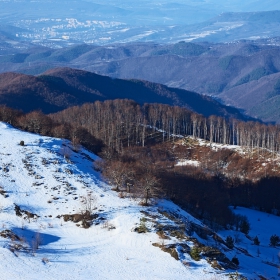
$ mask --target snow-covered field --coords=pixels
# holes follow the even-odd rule
[[[224,231],[219,233],[226,238],[228,235],[239,241],[235,245],[236,250],[232,250],[227,256],[237,256],[240,262],[240,267],[239,271],[247,274],[249,270],[251,273],[250,277],[257,277],[259,274],[268,279],[280,279],[280,248],[274,248],[269,245],[271,236],[275,234],[280,236],[280,217],[270,214],[254,210],[241,207],[237,207],[237,209],[233,209],[235,214],[245,215],[249,220],[251,229],[250,230],[248,236],[253,239],[257,236],[260,242],[260,246],[253,245],[253,241],[248,238],[243,234],[234,230],[230,231]],[[247,251],[247,255],[238,250],[237,248]]]
[[[0,123],[0,266],[1,270],[0,279],[6,280],[71,279],[183,279],[228,279],[228,273],[234,271],[218,271],[211,267],[205,259],[196,262],[186,253],[180,253],[180,261],[152,244],[171,244],[179,241],[174,237],[163,241],[154,230],[154,224],[174,223],[161,213],[180,213],[181,217],[198,225],[203,224],[169,201],[159,201],[157,205],[148,207],[139,206],[138,201],[131,198],[119,198],[117,193],[112,191],[102,180],[99,173],[93,169],[93,161],[98,158],[84,149],[74,152],[67,141],[28,133],[17,130],[4,123]],[[250,236],[258,235],[260,240],[260,256],[256,257],[256,248],[244,236],[240,236],[241,242],[235,247],[243,247],[253,256],[249,257],[237,249],[230,251],[221,246],[228,258],[237,255],[240,262],[240,271],[250,279],[258,279],[256,272],[271,279],[277,279],[277,268],[262,262],[265,261],[277,263],[277,249],[267,247],[270,234],[279,234],[279,227],[280,218],[251,210],[237,208],[237,213],[247,214],[252,226]],[[90,208],[94,215],[93,223],[88,229],[83,228],[80,222],[64,221],[62,215],[79,214]],[[133,230],[142,223],[145,221],[150,232],[138,233]],[[220,234],[225,237],[236,233],[226,230]],[[185,241],[189,246],[193,246],[192,241]],[[92,203],[84,203],[85,199],[89,201],[92,197]],[[193,236],[202,242],[194,231]],[[19,145],[20,141],[24,141],[24,146]],[[144,210],[149,216],[143,215]]]

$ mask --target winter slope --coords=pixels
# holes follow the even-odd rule
[[[96,156],[84,150],[77,153],[71,152],[71,164],[61,156],[62,152],[68,143],[62,140],[22,132],[0,122],[0,184],[7,193],[8,197],[0,196],[0,232],[6,229],[11,229],[19,236],[23,236],[26,241],[27,249],[12,253],[9,249],[13,242],[0,236],[0,256],[1,280],[16,279],[154,279],[218,279],[227,278],[220,275],[214,276],[215,271],[203,260],[195,263],[186,253],[185,260],[191,265],[187,268],[181,263],[151,244],[162,242],[154,232],[139,234],[131,231],[143,216],[140,211],[144,209],[158,215],[156,207],[142,208],[133,200],[118,198],[115,192],[110,191],[109,187],[100,180],[98,173],[93,170],[92,163]],[[232,251],[221,247],[229,258],[237,256],[240,262],[240,271],[250,279],[259,279],[258,275],[262,275],[270,279],[279,279],[277,267],[270,265],[278,263],[278,250],[268,246],[270,235],[275,234],[279,235],[280,225],[280,218],[272,215],[238,207],[235,213],[245,215],[250,219],[251,229],[249,235],[253,237],[258,236],[261,243],[259,247],[253,245],[251,241],[239,232],[229,231],[219,232],[224,238],[229,235],[241,239]],[[77,213],[82,209],[81,196],[85,196],[90,192],[97,197],[95,213],[104,218],[117,229],[109,230],[102,225],[93,225],[88,229],[78,228],[74,222],[64,222],[62,218],[56,218],[57,215]],[[178,212],[197,224],[201,223],[171,202],[161,201],[158,206],[162,209],[172,212]],[[15,215],[14,202],[23,209],[41,216],[37,219],[30,219],[30,223],[22,218]],[[43,241],[34,255],[30,253],[30,246],[38,231]],[[247,256],[236,248],[246,249],[251,256]],[[18,145],[21,140],[25,141],[25,146]],[[194,234],[201,242],[206,242]],[[43,259],[49,261],[44,264]]]
[[[0,237],[0,257],[1,279],[5,280],[70,279],[213,279],[214,270],[203,260],[197,263],[186,256],[186,260],[193,264],[188,268],[158,248],[150,245],[154,242],[159,242],[159,237],[153,232],[141,234],[130,231],[140,221],[142,208],[133,200],[118,198],[115,192],[110,191],[108,186],[101,182],[99,174],[92,169],[92,159],[97,159],[94,155],[83,150],[78,153],[72,152],[71,157],[72,163],[68,163],[61,155],[62,145],[68,143],[59,139],[44,137],[19,131],[0,122],[0,184],[8,194],[7,199],[0,194],[0,204],[2,209],[0,213],[0,231],[11,229],[19,236],[24,237],[26,244],[30,244],[39,231],[42,243],[33,255],[29,250],[30,246],[26,245],[28,249],[13,253],[8,248],[14,243],[8,239]],[[91,192],[97,197],[95,212],[109,221],[116,228],[110,231],[101,224],[92,226],[88,229],[78,228],[74,222],[64,222],[62,218],[56,218],[57,215],[77,213],[83,208],[79,197],[84,196]],[[21,217],[15,215],[14,202],[22,209],[40,215],[38,219],[25,220]],[[179,210],[177,206],[167,202],[163,202],[162,207],[170,207]],[[25,141],[25,146],[18,145],[21,140]],[[156,207],[150,208],[151,212],[156,211]]]
[[[245,274],[249,274],[252,279],[258,275],[261,275],[270,279],[280,279],[280,249],[271,247],[269,245],[271,236],[275,234],[280,236],[280,217],[266,213],[241,207],[237,207],[237,209],[233,209],[234,213],[244,215],[248,218],[251,228],[249,234],[250,238],[255,238],[257,236],[260,242],[260,246],[253,245],[253,241],[248,239],[245,235],[235,231],[224,231],[219,233],[225,238],[230,235],[235,239],[239,239],[239,242],[235,244],[235,248],[242,248],[248,251],[250,256],[247,256],[237,250],[228,253],[228,257],[237,256],[240,262],[240,267],[239,272],[243,272]]]

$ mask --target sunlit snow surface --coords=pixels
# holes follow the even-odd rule
[[[154,242],[159,242],[159,237],[153,232],[140,234],[130,231],[143,215],[139,211],[144,209],[135,201],[128,199],[121,199],[106,185],[100,181],[98,173],[93,170],[91,161],[88,156],[96,160],[96,156],[83,150],[78,153],[71,152],[71,159],[72,163],[68,163],[61,155],[65,141],[22,132],[0,122],[0,183],[9,196],[5,198],[0,195],[0,204],[2,208],[0,215],[0,231],[11,228],[16,234],[25,238],[26,243],[30,243],[36,233],[40,232],[42,244],[33,256],[30,252],[19,252],[17,256],[9,250],[10,240],[0,237],[0,256],[1,280],[17,279],[31,280],[46,279],[152,279],[211,279],[214,271],[204,260],[187,269],[181,262],[177,261],[168,254],[151,245]],[[110,231],[101,224],[92,226],[88,229],[78,228],[74,222],[64,222],[62,218],[56,218],[57,215],[78,213],[81,207],[80,196],[87,195],[88,191],[97,196],[96,211],[117,228]],[[40,216],[36,222],[32,218],[30,222],[15,215],[14,202],[22,208]],[[77,188],[69,194],[68,186]],[[64,173],[66,169],[71,170],[73,174]],[[21,140],[25,142],[25,146],[18,145]],[[35,175],[41,175],[42,179],[35,179]],[[24,166],[24,162],[28,164],[29,171]],[[33,186],[37,181],[39,186]],[[157,208],[150,208],[152,212]],[[44,263],[44,259],[50,262]]]
[[[185,166],[189,165],[198,167],[200,164],[200,162],[195,160],[181,160],[177,162],[176,166]]]
[[[139,234],[131,231],[143,216],[141,210],[157,213],[158,207],[167,211],[176,212],[190,221],[201,225],[201,222],[197,220],[174,204],[166,200],[159,201],[157,206],[145,207],[139,206],[138,201],[129,198],[121,199],[102,181],[98,172],[94,171],[92,162],[98,158],[94,155],[83,149],[76,153],[67,148],[70,144],[64,140],[46,137],[28,133],[17,130],[4,123],[0,123],[0,184],[7,193],[8,197],[0,196],[0,232],[7,229],[13,230],[17,235],[25,239],[27,250],[13,253],[8,249],[13,241],[0,237],[0,259],[1,279],[5,280],[72,279],[77,280],[86,279],[228,279],[225,272],[216,271],[204,260],[197,262],[193,261],[187,253],[183,258],[191,265],[187,266],[151,244],[162,242],[154,231],[143,234]],[[279,217],[237,207],[237,213],[246,214],[250,220],[252,227],[250,235],[258,235],[261,242],[260,249],[260,257],[256,256],[257,248],[241,234],[241,242],[235,246],[248,250],[252,257],[246,256],[237,250],[223,252],[230,258],[236,254],[240,261],[240,271],[253,279],[258,279],[256,272],[270,279],[277,279],[278,268],[262,263],[262,261],[277,262],[277,249],[269,248],[268,241],[271,234],[279,234]],[[65,222],[57,215],[79,213],[83,207],[80,196],[85,196],[91,192],[97,199],[94,212],[105,219],[116,228],[109,231],[102,222],[98,225],[93,225],[88,229],[78,228],[74,222]],[[37,220],[31,219],[29,221],[15,215],[14,203],[18,205],[23,209],[41,216]],[[39,231],[43,243],[33,255],[29,250],[30,244]],[[232,231],[226,231],[219,233],[225,237],[236,233]],[[71,162],[67,161],[61,154],[70,154]],[[20,141],[24,141],[25,146],[19,146]]]

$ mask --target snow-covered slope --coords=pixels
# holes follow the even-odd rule
[[[204,257],[199,261],[193,261],[188,252],[194,245],[203,244],[203,250],[212,250],[211,246],[217,245],[222,253],[229,258],[237,254],[240,261],[241,272],[250,279],[258,279],[256,275],[263,275],[277,280],[277,268],[263,263],[263,259],[254,255],[255,248],[242,236],[240,247],[245,247],[253,256],[247,256],[236,248],[231,251],[220,241],[214,241],[211,235],[213,233],[200,222],[171,202],[163,200],[156,205],[148,207],[139,206],[138,201],[132,197],[120,198],[116,192],[111,191],[109,186],[102,182],[100,174],[93,169],[93,162],[97,157],[84,149],[74,152],[69,142],[59,139],[45,137],[20,131],[0,122],[0,256],[1,280],[70,279],[203,279],[227,279],[234,270],[217,270],[213,268],[213,261]],[[276,249],[269,248],[265,244],[269,230],[269,225],[274,225],[273,233],[277,234],[277,225],[280,221],[279,217],[273,217],[273,222],[266,223],[267,233],[265,237],[260,236],[261,245],[260,252],[268,258],[270,254],[278,255]],[[252,223],[253,234],[258,234],[260,229],[259,222]],[[259,216],[261,222],[266,222],[266,215],[261,213],[257,216],[252,215],[253,221]],[[198,231],[209,234],[206,241],[198,236]],[[220,232],[222,236],[233,235],[233,231]],[[85,214],[88,209],[92,214],[89,220]],[[78,220],[84,213],[82,221],[74,222],[69,220]],[[24,141],[24,145],[19,145],[20,141]],[[146,233],[139,233],[142,229]]]
[[[260,274],[268,279],[280,279],[280,250],[269,246],[271,236],[275,234],[279,236],[280,234],[280,218],[270,214],[258,211],[241,207],[237,207],[237,209],[233,209],[235,214],[243,215],[247,217],[250,223],[251,228],[247,237],[245,235],[233,230],[229,231],[230,230],[219,232],[225,237],[230,236],[237,240],[235,244],[235,249],[230,252],[230,256],[237,256],[240,262],[240,267],[239,271],[246,273],[250,272],[250,279],[260,278]],[[253,245],[253,240],[256,236],[260,242],[259,246]],[[246,253],[244,253],[246,249]]]
[[[187,268],[180,262],[151,244],[159,241],[159,236],[152,232],[141,234],[132,231],[143,215],[140,210],[146,209],[140,206],[132,199],[120,199],[115,192],[110,191],[109,187],[100,181],[98,173],[93,170],[92,160],[96,159],[95,155],[83,150],[76,153],[72,151],[70,156],[71,162],[63,157],[68,142],[61,140],[22,132],[10,127],[4,123],[0,123],[0,184],[4,191],[0,198],[1,211],[0,216],[0,232],[4,235],[10,230],[23,240],[18,242],[17,237],[9,238],[0,237],[0,255],[1,279],[104,279],[210,279],[208,272],[215,271],[203,260],[199,266]],[[63,218],[56,218],[60,215],[79,213],[87,206],[80,201],[85,197],[89,198],[89,193],[93,199],[93,212],[97,216],[90,228],[86,229],[71,221],[65,222]],[[15,204],[23,211],[29,211],[20,216],[16,215]],[[28,212],[40,216],[34,218]],[[19,145],[20,141],[24,141],[24,146]],[[151,208],[151,212],[156,211],[155,207]]]

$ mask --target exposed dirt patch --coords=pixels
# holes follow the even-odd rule
[[[93,224],[93,220],[94,220],[98,219],[99,215],[97,214],[92,214],[88,211],[83,212],[85,213],[68,214],[62,215],[63,218],[65,222],[71,221],[75,223],[80,223],[80,226],[84,228],[88,228]],[[59,218],[62,216],[58,216]]]
[[[19,241],[20,239],[20,237],[18,236],[10,230],[4,230],[0,232],[0,235],[1,237],[13,240],[15,240]]]
[[[168,253],[174,258],[177,260],[180,260],[178,252],[176,246],[178,245],[174,244],[168,245],[164,245],[157,243],[153,243],[152,245],[156,247],[162,248],[161,249],[161,250]]]
[[[23,217],[23,218],[28,220],[33,219],[38,219],[40,216],[36,214],[30,212],[26,210],[22,210],[19,205],[15,204],[14,203],[15,207],[15,209],[14,207],[17,216]]]

